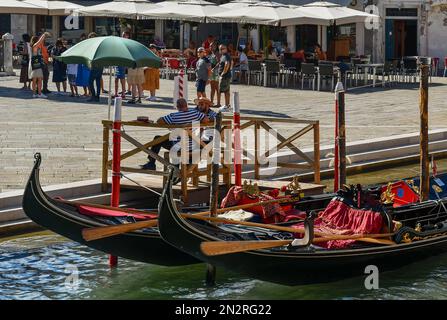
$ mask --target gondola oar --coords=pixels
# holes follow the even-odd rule
[[[90,228],[83,229],[82,234],[84,240],[89,241],[95,240],[116,235],[141,229],[146,228],[154,227],[158,224],[158,220],[154,219],[155,220],[142,221],[134,223],[123,224],[119,225],[109,226]],[[237,206],[217,209],[217,213],[221,213],[229,211],[234,210],[244,209],[256,206],[260,206],[269,204],[274,203],[279,203],[294,202],[300,200],[297,198],[284,198],[280,199],[275,199],[257,202],[258,203],[245,204]],[[206,211],[195,214],[182,214],[182,217],[186,218],[190,218],[192,217],[197,218],[202,217],[205,221],[207,218],[202,216],[206,216],[210,215],[210,211]],[[231,221],[229,223],[233,220],[220,219],[220,223],[221,222]],[[269,226],[262,224],[256,224],[259,226]],[[216,217],[211,219],[217,219]]]
[[[203,253],[208,256],[212,256],[219,255],[242,252],[261,249],[265,249],[287,245],[293,242],[293,240],[267,240],[263,241],[216,241],[202,242],[200,246]],[[315,238],[312,243],[324,242],[334,240],[354,240],[386,245],[393,245],[397,244],[393,241],[385,239],[377,239],[375,238],[388,237],[391,235],[389,234],[373,234],[369,235],[356,235],[341,237],[336,236],[328,237]]]

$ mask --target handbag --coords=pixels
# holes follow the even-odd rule
[[[43,63],[42,56],[40,55],[33,55],[31,59],[31,69],[34,70],[35,70],[43,68]]]

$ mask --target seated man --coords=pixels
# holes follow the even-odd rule
[[[207,117],[196,109],[189,109],[186,99],[180,98],[177,102],[176,106],[178,111],[167,115],[158,119],[156,123],[158,124],[179,125],[190,125],[194,122],[200,122],[200,124],[208,124],[208,117]],[[157,154],[158,154],[161,148],[162,147],[169,150],[181,140],[179,138],[174,141],[168,140],[152,146],[150,150]],[[145,164],[141,166],[142,169],[155,170],[156,168],[155,162],[156,160],[150,156],[147,157],[149,161]],[[191,147],[191,140],[190,138],[189,146]],[[154,139],[161,137],[159,136],[155,136]]]
[[[195,99],[194,102],[197,106],[197,110],[206,115],[209,121],[214,121],[217,115],[217,113],[210,108],[214,104],[208,98],[202,97],[201,98]],[[204,130],[201,136],[201,140],[208,143],[208,142],[212,141],[214,129],[213,128],[209,128]]]

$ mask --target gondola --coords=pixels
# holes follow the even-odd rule
[[[39,179],[39,172],[41,161],[41,156],[38,152],[35,156],[35,162],[29,179],[26,186],[23,198],[23,209],[27,216],[36,223],[54,232],[72,240],[103,252],[128,259],[148,263],[166,266],[176,266],[192,264],[199,262],[197,259],[179,250],[162,240],[157,228],[150,228],[98,240],[87,242],[82,238],[82,229],[93,227],[97,227],[122,223],[115,217],[101,217],[89,216],[80,213],[77,206],[51,198],[45,194],[41,187]]]
[[[285,285],[297,285],[329,282],[351,277],[365,275],[365,268],[370,265],[377,266],[380,272],[401,268],[413,262],[439,254],[447,251],[447,224],[442,221],[447,219],[446,208],[447,198],[403,205],[397,208],[389,207],[386,215],[393,220],[400,220],[404,225],[398,235],[400,239],[393,238],[397,244],[389,245],[362,244],[358,243],[347,249],[330,250],[309,243],[302,246],[293,247],[289,245],[275,248],[247,251],[222,255],[207,256],[201,250],[201,243],[209,241],[232,241],[251,240],[256,240],[260,230],[253,230],[223,225],[201,224],[189,219],[185,220],[180,215],[173,201],[172,186],[173,171],[171,168],[169,181],[165,187],[159,205],[159,229],[162,237],[165,241],[196,258],[213,265],[237,272],[243,275],[262,280]],[[418,221],[424,220],[425,217],[437,225],[437,230],[417,231],[413,229]],[[278,239],[278,233],[268,235],[264,234],[262,239]],[[311,201],[316,209],[325,205],[318,206],[319,199]]]

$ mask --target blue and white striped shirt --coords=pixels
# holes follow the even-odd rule
[[[171,125],[184,125],[188,124],[190,125],[194,122],[200,122],[207,116],[196,109],[189,109],[186,111],[181,111],[169,114],[161,118],[168,124]],[[189,151],[197,148],[198,144],[190,138],[188,143],[189,147]],[[172,141],[181,142],[181,135],[178,131],[177,134],[171,135]],[[178,143],[177,148],[181,147]]]

